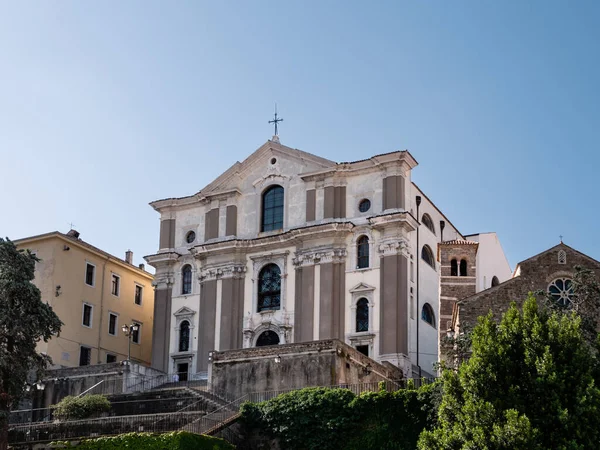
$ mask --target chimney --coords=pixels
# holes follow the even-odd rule
[[[138,269],[145,270],[145,265],[142,263],[140,263],[138,267],[140,268]]]
[[[132,264],[133,258],[133,253],[131,250],[127,250],[125,254],[125,260],[128,264]]]
[[[72,237],[76,239],[79,238],[80,234],[79,232],[74,229],[70,229],[70,230],[67,234],[67,236]]]

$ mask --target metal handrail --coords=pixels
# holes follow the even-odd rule
[[[139,415],[119,416],[106,417],[95,419],[68,421],[56,423],[43,423],[13,424],[9,429],[14,430],[28,429],[33,430],[50,430],[52,426],[63,427],[71,425],[75,426],[87,423],[92,425],[103,421],[120,424],[134,424],[135,420],[148,419],[153,419],[150,423],[143,424],[155,430],[159,428],[158,424],[168,419],[179,424],[187,418],[200,414],[204,414],[175,429],[183,429],[198,433],[212,434],[220,430],[232,421],[239,417],[239,408],[244,401],[261,402],[271,399],[279,395],[307,387],[289,388],[281,390],[259,391],[245,394],[227,403],[207,414],[200,411],[185,411],[205,399],[202,399],[175,412]],[[382,382],[372,382],[370,383],[329,385],[330,386],[313,386],[317,388],[337,388],[348,389],[357,394],[368,391],[379,391]],[[408,380],[389,380],[383,382],[385,390],[393,392],[406,386]],[[418,379],[419,382],[429,383],[436,379]],[[68,439],[75,438],[71,435]],[[31,442],[30,438],[27,442]]]

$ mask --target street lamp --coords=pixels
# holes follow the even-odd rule
[[[135,332],[139,331],[139,324],[135,323],[134,323],[130,325],[124,325],[122,326],[122,330],[124,333],[128,338],[128,357],[127,361],[130,362],[131,360],[131,342],[134,331]]]

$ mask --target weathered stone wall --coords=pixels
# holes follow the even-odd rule
[[[225,391],[234,396],[241,396],[247,393],[298,388],[310,386],[327,386],[341,384],[352,384],[376,382],[386,380],[396,380],[402,377],[401,371],[386,367],[363,355],[350,346],[334,339],[295,344],[261,347],[219,352],[213,352],[209,370],[209,381],[215,389]]]
[[[461,328],[467,325],[474,326],[479,316],[486,315],[489,311],[493,311],[494,317],[499,320],[503,313],[507,311],[513,301],[521,306],[529,293],[540,290],[547,291],[549,284],[558,277],[572,277],[575,271],[575,266],[581,266],[595,271],[596,277],[600,280],[600,263],[585,255],[563,244],[561,244],[549,250],[520,263],[516,276],[506,282],[458,302],[457,321]],[[558,256],[561,250],[566,253],[566,260],[564,264],[559,263]]]

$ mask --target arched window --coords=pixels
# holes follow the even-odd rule
[[[426,322],[435,328],[435,316],[433,310],[433,309],[429,303],[425,303],[423,306],[421,316],[422,320]]]
[[[185,295],[186,294],[191,294],[192,290],[192,269],[190,265],[185,265],[182,269],[182,286],[181,293]]]
[[[359,237],[357,241],[357,268],[360,269],[369,267],[369,240],[367,236],[364,235]]]
[[[500,284],[498,279],[497,276],[493,276],[491,283],[491,287],[494,287]]]
[[[463,258],[460,262],[460,276],[467,276],[467,261],[464,259]]]
[[[435,228],[432,220],[430,216],[426,213],[422,215],[422,224],[426,226],[434,235],[435,233]]]
[[[423,260],[435,270],[435,261],[432,250],[431,249],[428,245],[424,245],[422,248],[421,257]]]
[[[458,276],[458,264],[456,259],[452,259],[451,262],[451,276]]]
[[[274,185],[265,190],[262,196],[262,216],[261,231],[268,231],[283,229],[284,194],[284,188],[278,185]]]
[[[186,320],[181,322],[179,332],[179,352],[185,352],[189,350],[190,330],[190,323]]]
[[[256,345],[258,347],[262,346],[277,345],[281,342],[278,334],[271,330],[267,330],[260,334],[257,340]]]
[[[258,312],[269,310],[280,310],[281,281],[281,276],[279,267],[275,264],[269,264],[262,268],[259,274],[258,291]]]
[[[367,298],[362,298],[357,301],[356,318],[356,332],[363,332],[368,331],[369,327],[369,306]]]

